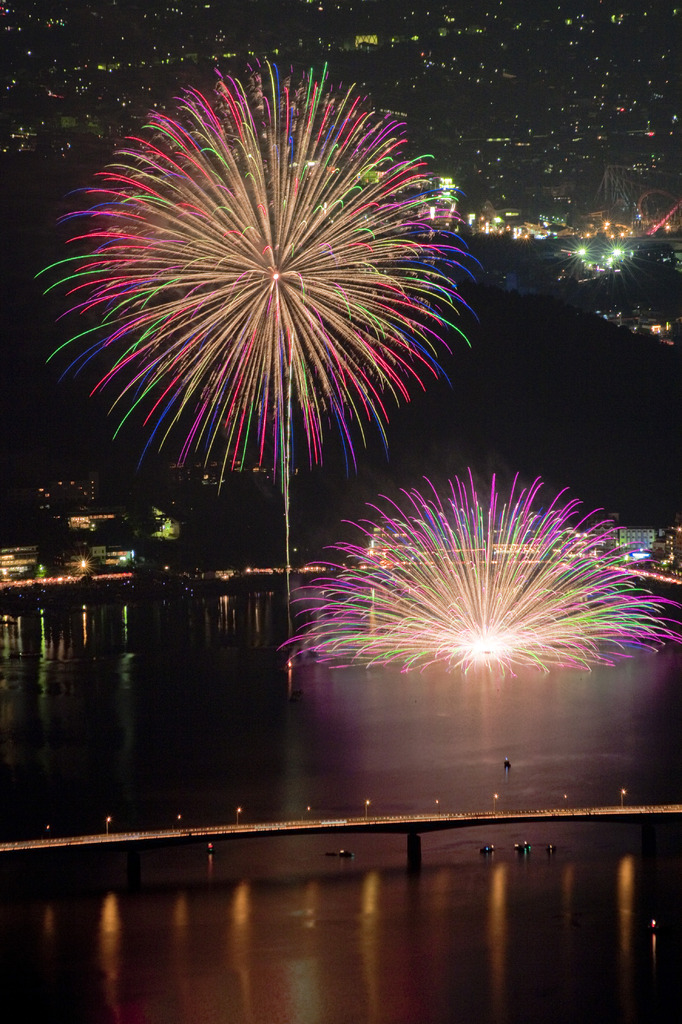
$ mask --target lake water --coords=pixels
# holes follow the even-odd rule
[[[659,827],[657,857],[641,857],[639,827],[537,824],[520,832],[512,825],[424,835],[422,871],[408,872],[404,836],[345,837],[354,859],[331,858],[328,836],[220,843],[211,858],[202,846],[142,854],[142,891],[127,892],[123,854],[112,852],[0,860],[0,978],[5,1001],[30,1019],[85,1024],[277,1024],[409,1024],[664,1021],[668,1004],[682,1006],[682,829]],[[45,612],[0,622],[0,838],[104,831],[107,816],[112,830],[203,824],[251,820],[363,814],[366,799],[375,813],[493,809],[503,810],[620,803],[649,803],[682,802],[682,655],[674,650],[638,655],[610,669],[503,678],[328,669],[311,663],[288,673],[276,649],[286,625],[282,599],[265,593]],[[531,855],[518,857],[515,842],[531,841]],[[483,843],[495,843],[492,857],[479,854]],[[304,691],[301,701],[288,700],[292,688]]]

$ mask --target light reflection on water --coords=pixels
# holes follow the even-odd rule
[[[98,932],[98,965],[100,974],[104,1001],[115,1020],[118,1015],[117,1009],[121,1000],[120,983],[122,970],[121,957],[122,927],[119,904],[119,896],[113,892],[108,894],[102,899],[101,914]]]
[[[116,858],[57,861],[33,875],[25,864],[0,865],[0,977],[9,1005],[15,992],[37,1017],[89,1024],[144,1020],[146,1024],[295,1022],[299,1024],[405,1024],[474,1020],[481,1023],[655,1020],[666,998],[680,998],[682,845],[679,830],[659,829],[659,857],[653,864],[641,857],[639,828],[575,825],[519,835],[507,827],[425,835],[421,874],[406,872],[404,837],[355,837],[355,860],[327,857],[328,838],[224,843],[211,858],[201,849],[143,854],[143,891],[126,893],[123,866]],[[283,610],[271,596],[261,595],[57,611],[0,622],[0,828],[6,836],[102,830],[109,815],[114,829],[185,824],[233,821],[237,805],[246,820],[362,813],[367,798],[375,812],[490,809],[496,792],[498,809],[618,803],[621,787],[633,803],[682,800],[680,656],[674,652],[638,657],[614,669],[501,679],[351,670],[331,672],[313,663],[283,672],[277,646]],[[518,859],[512,845],[529,838],[532,856]],[[664,921],[658,934],[646,927],[654,915]],[[494,856],[481,857],[479,846],[494,842]],[[558,844],[555,856],[544,855],[548,841]],[[288,700],[294,687],[304,692],[301,701]]]
[[[666,1000],[679,997],[679,935],[659,933],[655,941],[667,944],[664,965],[657,964],[643,918],[643,872],[631,868],[632,855],[607,863],[591,861],[589,856],[545,870],[543,865],[509,859],[495,863],[466,860],[426,867],[418,877],[397,868],[356,866],[316,877],[237,881],[211,886],[154,885],[133,896],[121,891],[53,899],[38,917],[39,902],[6,902],[0,914],[0,942],[2,990],[12,994],[27,975],[17,971],[18,950],[31,959],[33,986],[21,995],[25,1012],[40,1011],[46,1020],[56,1008],[73,1023],[143,1020],[152,1024],[190,1024],[198,1020],[259,1024],[274,1021],[328,1024],[352,1020],[369,1024],[427,1021],[534,1022],[583,1020],[662,1021]],[[666,860],[661,867],[679,875],[659,885],[669,915],[680,912],[679,861]],[[566,917],[567,873],[572,900]]]
[[[498,862],[492,867],[488,904],[488,939],[490,966],[490,984],[492,1011],[497,1020],[504,1021],[506,1013],[506,987],[505,974],[506,968],[507,924],[506,887],[507,879],[507,865]]]

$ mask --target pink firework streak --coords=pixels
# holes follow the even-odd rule
[[[95,389],[113,390],[118,426],[136,414],[158,447],[179,430],[182,458],[194,449],[217,453],[226,469],[240,465],[251,451],[256,462],[268,458],[288,489],[295,429],[304,431],[310,463],[321,460],[321,440],[330,425],[341,438],[349,460],[354,462],[352,430],[367,419],[377,425],[385,442],[388,399],[398,402],[408,397],[407,382],[423,387],[425,377],[439,374],[438,349],[461,303],[453,282],[463,254],[457,235],[423,219],[438,198],[425,179],[425,160],[404,158],[405,128],[394,119],[376,114],[352,90],[336,91],[309,75],[297,82],[281,78],[275,65],[265,64],[246,83],[220,78],[213,102],[191,89],[182,94],[175,119],[154,111],[145,130],[118,153],[118,161],[100,175],[100,184],[86,191],[88,207],[72,216],[89,228],[72,239],[75,255],[57,264],[57,286],[66,290],[84,327],[64,345],[77,353],[66,372],[80,372],[93,358],[106,366]]]
[[[525,666],[545,671],[558,666],[586,668],[598,664],[609,664],[639,648],[656,648],[669,641],[680,641],[679,625],[660,613],[680,606],[640,589],[627,551],[617,546],[614,526],[596,515],[582,516],[577,500],[566,500],[564,491],[543,507],[539,505],[540,479],[524,490],[515,481],[507,500],[500,499],[493,477],[488,504],[480,502],[470,474],[468,485],[455,477],[444,499],[436,493],[405,492],[401,506],[384,499],[384,506],[374,508],[376,517],[356,525],[363,538],[359,544],[338,544],[342,562],[330,564],[331,573],[303,589],[301,617],[309,620],[292,643],[335,665],[395,665],[405,671],[437,664],[449,670],[494,669],[512,673]]]

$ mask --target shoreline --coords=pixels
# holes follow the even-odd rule
[[[12,618],[47,608],[68,610],[85,604],[97,605],[127,601],[147,601],[219,595],[235,595],[264,592],[286,593],[285,577],[283,573],[251,573],[246,574],[238,573],[226,578],[206,578],[160,573],[136,575],[131,573],[101,577],[64,578],[58,581],[43,582],[39,580],[0,585],[0,616]]]

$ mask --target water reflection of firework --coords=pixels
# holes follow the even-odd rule
[[[589,666],[597,663],[612,664],[614,658],[679,637],[670,622],[658,616],[665,603],[637,587],[624,550],[616,547],[612,524],[578,514],[579,501],[562,501],[562,492],[546,507],[536,510],[541,481],[524,490],[515,483],[506,502],[500,500],[493,480],[489,504],[481,504],[472,480],[467,484],[455,478],[444,500],[435,493],[406,492],[403,508],[391,502],[376,510],[378,518],[359,525],[368,540],[365,545],[342,544],[336,549],[346,558],[335,576],[320,580],[305,590],[307,604],[312,600],[316,615],[298,639],[306,649],[333,663],[397,664],[404,670],[440,663],[448,668],[497,667],[514,672],[515,667]]]

